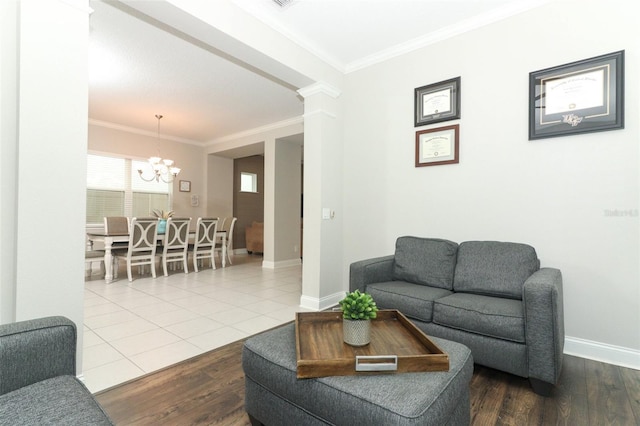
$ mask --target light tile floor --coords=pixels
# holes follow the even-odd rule
[[[294,320],[296,312],[305,310],[300,307],[302,266],[271,270],[261,268],[262,256],[246,255],[234,255],[232,265],[214,270],[208,268],[186,274],[179,270],[171,272],[167,278],[162,275],[161,268],[157,268],[158,278],[134,275],[134,281],[130,284],[121,265],[118,281],[106,285],[100,276],[93,275],[85,281],[83,361],[83,373],[85,384],[94,393],[276,326]]]

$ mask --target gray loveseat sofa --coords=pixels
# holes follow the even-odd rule
[[[67,426],[106,425],[113,424],[85,386],[76,377],[76,325],[65,317],[48,317],[44,318],[0,325],[0,425],[63,425]]]
[[[503,371],[529,379],[535,392],[542,395],[549,395],[561,373],[564,342],[563,295],[561,271],[553,268],[541,268],[535,249],[527,244],[490,241],[470,241],[459,244],[446,240],[406,236],[397,239],[395,254],[356,262],[350,265],[350,291],[357,289],[370,293],[380,308],[400,310],[427,334],[463,343],[471,349],[475,363]]]

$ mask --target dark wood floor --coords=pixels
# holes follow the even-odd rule
[[[527,380],[491,369],[476,365],[471,384],[471,425],[568,425],[572,426],[593,425],[640,425],[640,371],[566,355],[560,384],[547,399],[537,395],[531,389]],[[117,425],[250,425],[243,408],[244,390],[244,378],[240,362],[243,340],[157,372],[96,394],[97,399]]]

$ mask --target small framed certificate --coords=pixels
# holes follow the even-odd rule
[[[529,84],[529,140],[624,128],[624,50],[530,73]]]
[[[454,125],[420,131],[416,132],[415,163],[416,167],[459,163],[459,125]]]
[[[461,78],[457,77],[452,79],[429,85],[420,87],[415,89],[414,108],[415,127],[426,125],[449,120],[460,119],[460,88]]]

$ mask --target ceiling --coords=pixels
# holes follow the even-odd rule
[[[92,1],[90,5],[94,11],[90,17],[89,84],[89,119],[93,123],[155,135],[159,126],[155,114],[164,115],[160,123],[162,137],[182,142],[203,145],[230,135],[298,117],[303,114],[303,103],[295,88],[256,72],[206,46],[195,44],[153,20],[117,1]],[[295,0],[283,8],[271,0],[214,0],[229,2],[291,39],[343,73],[348,73],[394,56],[537,6],[548,0]]]

